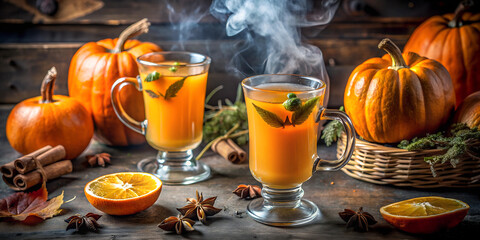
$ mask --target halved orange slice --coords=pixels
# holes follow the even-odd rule
[[[427,234],[436,232],[445,229],[453,228],[461,222],[466,215],[470,207],[465,203],[459,200],[433,196],[431,197],[420,197],[394,203],[380,208],[380,212],[385,220],[397,228],[406,232]]]
[[[97,209],[108,214],[115,215],[127,215],[136,213],[146,209],[154,204],[158,198],[162,187],[162,182],[152,174],[139,172],[122,172],[102,176],[91,181],[85,186],[84,191],[88,201]]]

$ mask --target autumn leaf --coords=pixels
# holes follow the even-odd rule
[[[7,197],[0,200],[0,219],[10,218],[14,220],[20,221],[24,221],[30,216],[37,217],[43,219],[51,218],[61,212],[60,208],[63,203],[63,192],[58,196],[47,201],[48,197],[48,192],[44,187],[36,191],[28,193],[20,192],[15,193]]]

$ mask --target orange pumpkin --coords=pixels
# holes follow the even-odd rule
[[[113,84],[118,78],[125,77],[134,77],[138,75],[138,68],[136,62],[137,57],[146,53],[158,51],[163,51],[160,47],[152,43],[126,39],[139,35],[148,31],[149,22],[145,18],[124,30],[118,39],[106,39],[95,42],[90,42],[84,45],[77,51],[72,60],[70,65],[68,81],[69,89],[69,95],[81,101],[93,117],[95,126],[95,135],[96,139],[108,145],[121,146],[133,145],[142,143],[146,140],[143,136],[131,130],[120,122],[115,113],[111,104],[111,100],[110,91]],[[138,121],[143,121],[145,117],[142,94],[132,87],[128,86],[121,91],[120,96],[121,104],[129,115]]]
[[[395,143],[402,140],[424,135],[430,132],[434,132],[440,127],[447,122],[455,107],[455,98],[450,77],[446,69],[437,61],[423,57],[411,52],[403,55],[396,45],[388,39],[380,41],[379,48],[389,53],[381,58],[373,58],[366,61],[354,69],[349,78],[344,95],[345,112],[349,115],[358,134],[366,140],[379,143]]]
[[[15,106],[8,117],[6,125],[6,132],[7,138],[12,147],[19,152],[25,155],[47,145],[63,145],[66,150],[66,159],[73,159],[80,155],[88,146],[93,135],[94,128],[92,119],[89,113],[78,100],[62,95],[53,95],[54,84],[57,74],[56,70],[53,66],[48,72],[42,83],[41,92],[41,96],[36,97],[25,100]]]
[[[423,56],[434,59],[443,64],[450,73],[455,91],[457,106],[467,96],[476,91],[480,90],[480,13],[475,14],[466,12],[467,7],[463,1],[457,9],[454,14],[446,14],[442,16],[433,16],[420,25],[413,33],[404,48],[404,52],[415,52]]]
[[[465,98],[464,100],[459,106],[456,111],[455,115],[454,122],[459,123],[464,123],[468,126],[472,128],[475,127],[479,127],[480,129],[480,91],[478,91],[474,93]]]

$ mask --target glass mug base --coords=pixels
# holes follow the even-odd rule
[[[156,158],[153,157],[144,159],[137,163],[137,167],[139,171],[150,173],[158,177],[165,185],[184,185],[191,184],[205,180],[209,178],[211,174],[211,170],[206,164],[195,161],[191,150],[186,150],[188,151],[170,152],[159,151]]]
[[[247,214],[255,220],[266,225],[277,226],[295,226],[307,224],[312,221],[318,216],[320,212],[316,204],[308,200],[302,199],[304,192],[301,186],[290,189],[275,189],[264,185],[262,191],[263,198],[259,198],[251,201],[251,202],[247,207]]]

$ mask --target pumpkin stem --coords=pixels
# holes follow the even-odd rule
[[[150,23],[147,18],[145,18],[133,24],[128,27],[123,31],[122,32],[119,37],[115,47],[113,51],[113,53],[119,53],[123,51],[124,51],[124,46],[126,41],[131,38],[138,36],[144,33],[147,33],[149,30]]]
[[[394,44],[390,39],[386,38],[379,43],[378,48],[383,50],[387,52],[390,56],[392,60],[392,66],[388,68],[398,70],[402,68],[408,68],[408,66],[405,61],[400,50],[397,45]]]
[[[52,67],[47,73],[43,80],[41,87],[41,94],[42,98],[41,103],[46,103],[53,102],[53,97],[55,81],[57,76],[57,72],[55,67]]]
[[[460,27],[463,25],[462,18],[463,14],[474,4],[472,0],[465,0],[461,2],[460,3],[454,13],[454,17],[452,19],[448,24],[448,26],[452,28],[456,27]]]

